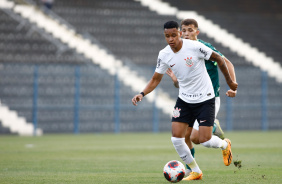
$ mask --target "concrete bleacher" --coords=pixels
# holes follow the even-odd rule
[[[197,1],[189,0],[163,0],[176,7],[180,10],[191,11],[196,11],[208,19],[219,25],[225,29],[229,32],[242,39],[274,59],[274,60],[282,65],[281,53],[280,52],[282,48],[282,35],[278,32],[282,29],[281,18],[281,12],[282,2],[279,0],[259,1],[247,0],[232,1],[216,0],[212,2],[201,0]],[[201,28],[201,25],[198,26]]]
[[[48,36],[38,29],[34,29],[34,26],[12,12],[8,10],[0,10],[0,54],[1,62],[12,62],[35,63],[70,63],[77,64],[82,62],[80,57],[79,57],[70,50],[66,50],[63,52],[57,52],[61,49],[53,43],[44,36]],[[16,17],[12,17],[8,14],[12,14]]]
[[[148,65],[153,66],[156,64],[156,60],[159,50],[166,46],[166,43],[163,36],[163,24],[169,20],[176,20],[180,22],[175,16],[161,16],[141,6],[140,3],[130,0],[122,0],[117,3],[113,1],[96,1],[89,3],[79,3],[75,1],[64,1],[64,0],[56,3],[53,10],[55,12],[66,20],[71,24],[74,25],[79,32],[87,32],[98,38],[100,42],[115,54],[118,58],[128,58],[137,65]],[[216,48],[223,53],[235,63],[247,65],[250,63],[245,62],[243,58],[238,57],[236,54],[216,43],[205,35],[204,34],[200,34],[199,38],[214,44]],[[119,4],[119,6],[114,6],[115,4]]]
[[[99,41],[119,58],[128,58],[134,63],[142,65],[146,64],[149,65],[155,65],[158,51],[165,46],[165,41],[163,38],[162,27],[164,22],[169,19],[175,19],[175,17],[169,16],[159,16],[155,13],[150,11],[146,8],[142,7],[140,3],[129,0],[115,1],[95,1],[86,3],[84,2],[78,2],[73,0],[69,1],[63,1],[58,1],[54,7],[53,11],[73,25],[80,33],[87,32],[99,39]]]
[[[61,1],[56,4],[54,11],[76,27],[78,31],[83,32],[87,31],[94,36],[105,46],[120,58],[128,58],[129,60],[142,68],[139,72],[149,80],[152,75],[158,52],[161,49],[166,45],[163,38],[162,27],[163,23],[168,20],[176,20],[180,22],[175,16],[161,16],[143,7],[136,8],[140,3],[128,0],[123,0],[118,3],[111,1],[80,3],[73,1]],[[261,71],[254,67],[242,57],[224,47],[202,33],[197,37],[211,43],[235,65],[237,74],[237,78],[239,85],[239,91],[236,99],[232,100],[235,106],[234,109],[235,114],[234,119],[236,123],[235,129],[261,129],[261,108],[253,108],[254,104],[261,106]],[[180,1],[167,1],[181,10],[197,10],[200,14],[205,16],[229,31],[228,26],[234,25],[232,21],[240,16],[254,6],[249,6],[250,2],[244,3],[244,7],[248,7],[247,10],[242,9],[241,4],[236,2],[234,6],[225,5],[227,2],[220,1],[222,6],[210,6],[210,2],[203,7],[204,2]],[[246,33],[243,37],[242,25],[248,26],[252,16],[247,20],[243,20],[237,30],[241,33],[237,35],[253,45],[264,51],[272,47],[266,44],[263,49],[255,34],[255,40],[251,40],[252,35]],[[160,87],[170,94],[172,98],[177,98],[177,90],[174,89],[170,78],[164,77]],[[225,106],[225,97],[224,97],[226,85],[222,74],[221,79],[222,111],[219,115],[220,119],[224,122],[226,117]],[[214,18],[215,11],[221,13],[221,10],[226,13],[231,9],[240,9],[238,12],[232,11],[236,16],[223,14]],[[256,26],[250,29],[246,27],[246,32],[257,33]],[[276,91],[277,87],[282,85],[276,82],[273,86],[273,91]],[[273,101],[278,96],[268,98],[269,102]],[[281,107],[281,100],[276,101]],[[251,123],[245,124],[244,119]],[[258,90],[250,90],[250,86],[253,89],[260,89]],[[114,4],[119,4],[118,8]],[[260,13],[254,11],[250,13]],[[275,31],[274,27],[270,30]],[[227,18],[233,17],[233,20]],[[275,58],[275,55],[269,54]]]

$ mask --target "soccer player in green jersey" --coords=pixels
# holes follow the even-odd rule
[[[184,19],[181,23],[182,38],[187,39],[198,41],[202,43],[216,52],[223,57],[226,63],[228,69],[230,73],[231,78],[236,82],[236,78],[234,69],[233,64],[218,51],[209,43],[203,41],[199,39],[197,39],[197,37],[200,32],[198,28],[198,24],[196,20],[192,19]],[[220,107],[220,101],[219,92],[220,88],[219,79],[218,73],[217,62],[208,60],[205,60],[205,64],[209,75],[211,79],[214,90],[215,96],[215,117],[216,117]],[[193,132],[192,130],[191,136],[187,136],[185,137],[185,141],[188,146],[190,149],[192,155],[194,156],[195,152],[192,142],[195,144],[199,144],[199,125],[197,121],[198,120],[196,120],[193,127]],[[218,120],[216,119],[214,124],[213,133],[215,135],[221,138],[222,139],[224,139],[224,135],[223,131],[222,131]],[[176,77],[170,68],[169,68],[166,73],[172,78],[175,87],[179,88],[178,83]],[[231,97],[235,97],[237,92],[230,89],[226,93],[227,96]],[[188,175],[191,171],[191,170],[188,165],[186,165],[187,169],[185,174]]]

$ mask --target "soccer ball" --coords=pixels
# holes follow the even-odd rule
[[[180,181],[184,178],[185,174],[185,169],[184,165],[180,162],[176,160],[171,160],[173,161],[170,161],[165,165],[163,170],[164,176],[169,182],[175,183]]]

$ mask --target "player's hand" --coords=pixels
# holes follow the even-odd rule
[[[132,99],[132,102],[134,106],[137,106],[137,102],[141,101],[143,97],[143,95],[141,94],[137,94],[139,95],[135,95]]]
[[[237,93],[237,89],[236,91],[234,91],[230,89],[230,90],[227,91],[226,94],[228,97],[235,97]]]
[[[231,89],[234,91],[236,91],[238,86],[238,83],[235,82],[231,80],[232,81],[228,82],[228,85],[230,88]]]
[[[168,68],[166,72],[166,74],[172,78],[174,74],[170,68]]]
[[[175,75],[171,69],[172,68],[168,68],[166,71],[166,73],[169,77],[170,76],[174,83],[177,82],[177,79]]]

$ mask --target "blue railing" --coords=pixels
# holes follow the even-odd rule
[[[268,76],[267,72],[262,71],[261,80],[262,81],[261,84],[261,89],[262,93],[261,98],[261,104],[262,120],[261,124],[262,122],[262,130],[266,131],[267,129],[268,131],[268,111],[267,107],[268,99],[268,87],[267,89],[268,83]]]
[[[36,66],[38,65],[34,66],[34,75],[33,92],[33,113],[32,117],[34,128],[34,135],[36,135],[37,125],[37,116],[38,108],[37,104],[38,96],[38,66]]]
[[[80,96],[80,68],[78,65],[75,69],[75,89],[74,110],[74,133],[79,133],[79,120],[80,102],[79,104]]]
[[[74,113],[73,121],[74,133],[77,134],[81,131],[79,129],[80,119],[80,109],[90,109],[101,108],[101,106],[97,107],[95,105],[91,106],[81,106],[79,102],[80,100],[80,79],[81,75],[80,66],[76,66],[74,71],[75,81],[74,85],[75,87],[74,102],[73,109]],[[267,89],[268,84],[267,83],[267,79],[268,77],[266,72],[262,72],[261,79],[261,89],[262,93],[261,98],[261,110],[262,114],[261,123],[262,130],[268,130],[268,124]],[[114,132],[119,134],[120,130],[120,110],[125,107],[120,105],[120,82],[117,75],[115,75],[114,80],[115,80],[114,87],[115,88],[113,110],[114,108]],[[34,82],[33,86],[34,90],[33,97],[33,118],[32,116],[35,130],[38,126],[37,117],[38,117],[37,113],[39,108],[44,109],[48,109],[48,107],[38,107],[37,100],[38,102],[38,79],[39,75],[38,71],[38,67],[36,64],[34,67]],[[229,131],[233,130],[233,109],[232,98],[226,97],[225,112],[226,110],[226,130]],[[159,110],[156,105],[156,100],[153,103],[152,132],[159,132]],[[63,108],[62,106],[57,108]],[[129,106],[124,108],[130,108]],[[33,132],[36,134],[36,131]]]
[[[39,92],[41,87],[40,78],[52,75],[47,72],[43,72],[45,65],[32,65],[33,71],[32,74],[30,69],[26,75],[24,72],[17,74],[22,76],[27,75],[29,76],[33,75],[33,96],[32,94],[33,101],[31,109],[32,109],[32,120],[35,129],[40,126],[40,122],[38,122],[39,110],[68,110],[68,112],[72,111],[73,117],[73,133],[77,134],[80,133],[81,116],[81,112],[85,110],[99,110],[103,109],[106,111],[113,111],[114,115],[112,121],[114,125],[114,133],[120,133],[123,121],[121,121],[121,113],[125,113],[125,111],[132,112],[132,109],[137,109],[130,103],[126,104],[122,104],[121,95],[122,86],[119,80],[119,75],[109,78],[114,80],[113,84],[114,92],[114,97],[109,97],[114,99],[113,104],[89,104],[80,104],[82,96],[81,91],[81,85],[82,78],[89,74],[82,73],[82,66],[67,66],[71,68],[68,73],[62,73],[58,72],[58,76],[69,76],[73,78],[74,92],[69,94],[73,94],[73,104],[69,103],[65,104],[39,104],[41,96]],[[219,112],[221,115],[222,125],[224,129],[230,131],[238,128],[238,123],[233,121],[241,115],[234,114],[234,111],[238,110],[242,112],[251,110],[260,112],[260,122],[255,122],[261,124],[255,127],[259,127],[264,131],[268,130],[271,124],[269,120],[269,112],[274,112],[271,110],[282,109],[279,102],[275,104],[269,104],[268,99],[269,86],[268,82],[269,78],[267,72],[261,72],[259,82],[261,85],[260,89],[252,89],[256,91],[259,91],[261,100],[256,100],[257,103],[240,105],[240,98],[230,98],[226,97],[225,102],[222,102],[221,110]],[[149,108],[152,113],[151,121],[152,132],[159,132],[161,124],[161,112],[156,105],[156,100],[153,103],[149,104],[142,103],[141,108]],[[17,107],[21,108],[29,109],[31,105],[23,104],[18,104]],[[132,96],[129,96],[127,101],[131,101]],[[241,91],[239,90],[237,95],[240,95]],[[15,75],[12,72],[8,75]],[[156,89],[156,96],[158,92],[158,89]],[[171,121],[167,118],[167,122]],[[37,134],[35,130],[33,134]],[[173,88],[171,80],[171,87]],[[96,98],[94,94],[93,98]],[[245,122],[247,125],[249,122]],[[226,89],[228,89],[225,85]],[[222,94],[222,98],[224,98]]]

